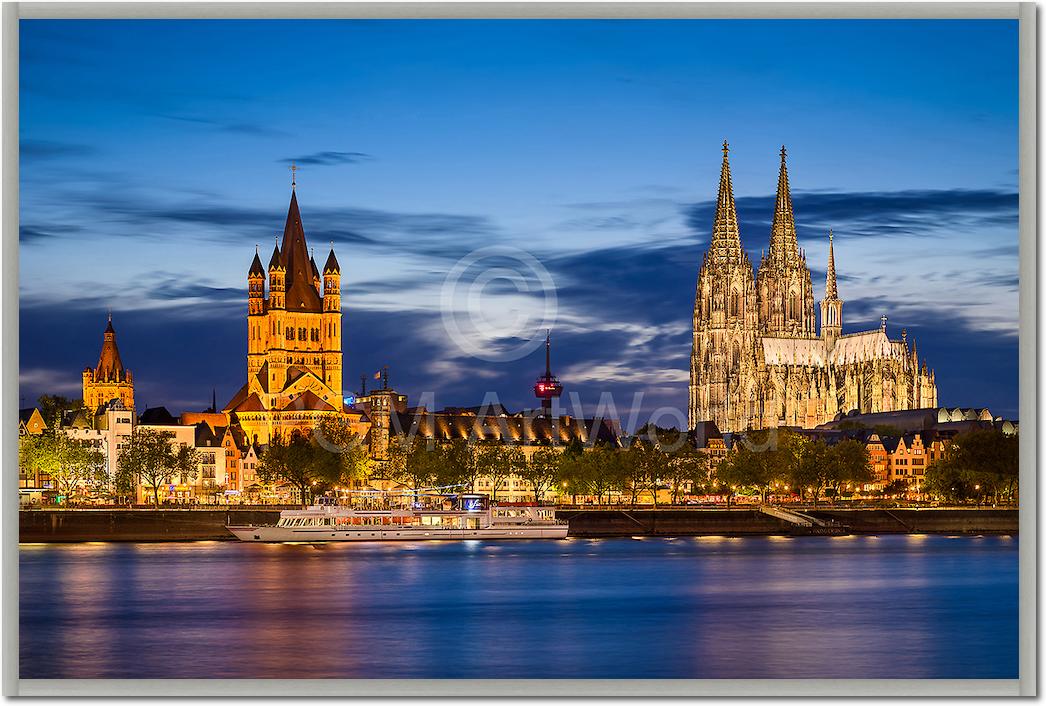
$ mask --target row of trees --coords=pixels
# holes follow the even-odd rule
[[[973,500],[980,502],[1014,502],[1018,501],[1019,451],[1018,435],[1007,435],[994,429],[977,429],[956,436],[946,449],[942,457],[928,467],[923,490],[948,500],[962,502]]]
[[[820,439],[812,439],[788,430],[772,430],[763,432],[751,433],[717,466],[716,475],[721,491],[729,497],[741,488],[756,488],[765,502],[773,489],[781,488],[799,495],[802,500],[811,499],[815,505],[822,494],[836,495],[842,485],[867,483],[873,479],[872,472],[866,447],[860,441],[849,439],[829,445]]]

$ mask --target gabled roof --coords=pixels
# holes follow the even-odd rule
[[[260,399],[256,393],[252,393],[232,411],[237,412],[257,412],[264,411],[265,408]]]
[[[287,311],[322,312],[322,300],[314,285],[307,245],[295,192],[292,188],[292,194],[286,222],[281,250],[281,261],[287,272],[285,307]]]
[[[231,400],[224,407],[223,412],[228,412],[233,410],[247,398],[248,390],[249,386],[245,383],[235,394]]]
[[[284,411],[304,410],[313,411],[336,411],[336,408],[331,405],[310,390],[306,390],[291,400],[283,408]]]
[[[194,444],[198,447],[216,447],[220,446],[220,441],[207,422],[201,422],[195,426],[195,439]]]
[[[34,407],[19,409],[19,421],[27,423],[33,415],[34,413],[38,413],[38,409]]]
[[[178,424],[178,420],[171,415],[166,408],[161,406],[146,409],[139,417],[139,424],[156,425],[173,425]]]

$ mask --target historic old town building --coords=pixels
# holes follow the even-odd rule
[[[103,342],[97,366],[93,369],[87,366],[82,373],[82,398],[84,406],[92,412],[116,398],[128,409],[134,409],[134,387],[132,372],[124,368],[117,345],[115,332],[110,314],[107,326],[103,334]]]
[[[700,270],[694,307],[689,398],[689,427],[711,420],[724,432],[783,426],[813,427],[849,412],[871,413],[933,407],[938,403],[935,375],[918,357],[914,343],[909,347],[905,331],[899,341],[888,338],[885,315],[878,330],[842,334],[842,302],[838,296],[832,234],[828,238],[828,263],[824,296],[820,304],[820,332],[816,330],[814,296],[805,254],[798,245],[786,163],[786,151],[782,148],[778,186],[768,251],[761,259],[757,275],[743,246],[732,188],[727,145],[724,141],[720,183],[711,239]]]
[[[358,426],[363,415],[345,407],[342,395],[342,321],[340,288],[341,270],[332,246],[321,273],[308,249],[296,195],[296,185],[293,181],[291,199],[281,244],[275,246],[266,271],[257,252],[248,273],[247,360],[247,381],[223,410],[239,423],[249,439],[265,444],[274,433],[313,429],[322,418],[338,418]]]

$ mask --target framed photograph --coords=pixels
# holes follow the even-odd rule
[[[3,7],[4,617],[4,688],[7,695],[987,695],[1036,694],[1036,136],[1035,7],[1030,4],[401,3],[201,4],[8,3]]]

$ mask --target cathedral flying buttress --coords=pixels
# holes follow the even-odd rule
[[[910,349],[905,330],[898,341],[888,338],[885,315],[878,330],[842,334],[842,301],[838,298],[833,233],[829,233],[827,270],[824,296],[820,303],[820,328],[818,332],[811,278],[804,251],[798,245],[785,153],[783,146],[769,249],[762,257],[756,274],[741,241],[730,172],[728,143],[724,142],[719,190],[711,239],[700,270],[695,298],[689,398],[689,422],[692,429],[701,421],[714,421],[723,432],[784,426],[812,427],[854,410],[866,413],[937,406],[935,373],[919,360],[914,341]]]

